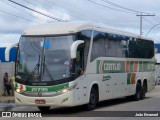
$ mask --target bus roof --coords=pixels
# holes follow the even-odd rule
[[[78,32],[84,30],[95,30],[103,32],[113,33],[117,34],[130,36],[138,38],[143,38],[148,40],[152,40],[151,39],[147,37],[134,34],[127,32],[122,31],[114,29],[114,28],[101,23],[97,23],[85,21],[73,21],[71,22],[57,22],[46,24],[34,26],[29,28],[24,31],[22,35],[52,35],[65,34],[69,34]]]

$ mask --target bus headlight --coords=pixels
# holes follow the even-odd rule
[[[19,93],[21,93],[25,91],[18,89],[20,88],[16,88],[16,92]]]
[[[20,93],[20,88],[19,90],[17,87],[16,92]]]
[[[62,94],[65,93],[66,93],[74,89],[75,89],[75,88],[77,85],[77,83],[73,85],[60,91],[58,92]]]
[[[63,89],[62,92],[64,93],[68,92],[68,89]]]

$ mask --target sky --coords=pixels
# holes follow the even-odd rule
[[[146,15],[150,14],[154,14],[156,16],[144,16],[142,20],[143,24],[142,27],[144,37],[148,33],[148,37],[152,38],[156,43],[160,43],[160,0],[103,0],[11,0],[16,2],[51,16],[60,19],[70,21],[90,21],[102,23],[106,24],[115,28],[116,29],[129,32],[136,34],[140,34],[140,17],[136,16],[142,12]],[[0,0],[0,47],[4,47],[18,42],[21,35],[25,29],[32,26],[49,23],[54,22],[55,20],[41,15],[22,7],[15,4],[7,0]]]

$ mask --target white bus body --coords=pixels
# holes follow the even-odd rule
[[[87,22],[55,22],[55,23],[43,25],[36,26],[28,29],[23,33],[19,44],[19,59],[17,56],[17,64],[15,88],[15,100],[16,104],[21,105],[28,105],[39,106],[39,109],[48,108],[44,106],[75,106],[85,104],[87,104],[89,109],[94,109],[98,101],[100,101],[127,96],[131,96],[138,100],[144,97],[145,92],[150,91],[154,88],[154,63],[155,65],[154,51],[152,51],[152,41],[148,38],[136,35],[129,33],[116,30],[105,25]],[[46,44],[44,48],[44,52],[55,49],[59,51],[59,47],[51,49],[52,43],[51,39],[53,40],[57,39],[56,37],[52,39],[51,36],[71,35],[79,34],[76,36],[81,36],[80,38],[76,37],[74,41],[70,43],[64,43],[65,47],[69,45],[71,49],[71,44],[78,40],[84,41],[81,45],[80,54],[76,56],[75,61],[79,61],[84,63],[79,63],[83,70],[83,74],[79,74],[77,77],[73,77],[72,80],[67,81],[67,74],[62,73],[62,78],[66,79],[66,83],[65,81],[58,84],[55,82],[51,85],[52,77],[56,79],[56,74],[52,75],[52,64],[49,65],[49,62],[53,62],[57,63],[55,67],[59,69],[57,64],[62,59],[54,57],[50,60],[51,59],[47,57],[48,67],[42,66],[43,58],[42,60],[41,55],[44,59],[47,56],[53,57],[53,52],[48,54],[43,53],[43,54],[39,53],[40,49],[39,45],[42,46]],[[142,54],[136,55],[133,47],[131,46],[140,41],[148,41],[151,48],[147,51],[147,47],[144,47],[144,51],[148,52],[144,55]],[[42,79],[43,77],[38,78],[39,72],[42,73],[43,69],[47,70],[46,71],[46,75],[51,82],[45,84],[45,81],[39,82],[35,80],[32,84],[32,79]],[[36,46],[33,51],[39,51],[34,55],[39,54],[39,60],[37,55],[35,58],[37,62],[39,61],[41,70],[40,68],[31,62],[37,63],[28,54],[31,54],[32,52],[27,53],[27,49],[29,52],[31,46]],[[90,31],[86,34],[90,34],[90,38],[85,37],[84,38],[85,34],[81,33],[84,31]],[[105,43],[105,54],[104,50],[99,50]],[[35,66],[35,71],[30,70],[31,66]],[[102,43],[96,41],[101,41],[104,37],[103,45],[98,45]],[[29,69],[31,73],[26,75],[26,71],[25,71]],[[57,52],[57,54],[62,54],[61,57],[65,54]],[[41,42],[37,44],[37,40],[41,40]],[[28,45],[27,40],[31,41]],[[65,62],[64,64],[69,64],[69,62]],[[76,76],[76,70],[73,76]],[[85,38],[90,42],[85,41]],[[141,59],[140,55],[144,56]],[[18,64],[20,60],[21,65]],[[61,46],[57,43],[54,44]],[[40,37],[43,37],[42,41]],[[86,46],[87,50],[84,50]],[[58,56],[55,53],[54,56]],[[131,40],[133,44],[131,45]],[[46,41],[44,42],[44,38]],[[78,48],[74,50],[78,50]]]

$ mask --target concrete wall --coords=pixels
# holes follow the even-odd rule
[[[160,64],[156,65],[155,66],[155,76],[160,76]]]
[[[3,79],[5,71],[6,72],[8,72],[9,78],[10,79],[13,75],[14,77],[14,72],[15,68],[14,70],[15,66],[15,63],[13,62],[5,62],[1,63],[0,61],[0,96],[3,95],[4,91]]]

